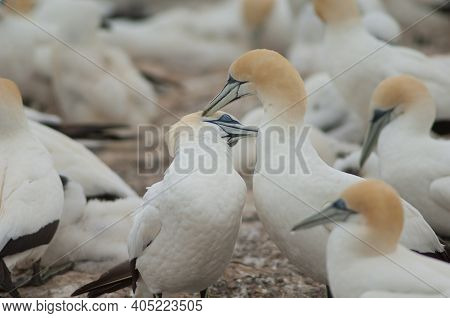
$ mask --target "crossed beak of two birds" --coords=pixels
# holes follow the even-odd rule
[[[249,96],[254,94],[248,82],[238,81],[230,75],[223,89],[208,105],[202,113],[204,121],[218,125],[227,134],[223,137],[228,139],[227,141],[230,146],[234,146],[239,139],[252,136],[256,137],[258,133],[257,127],[243,125],[228,115],[223,115],[218,119],[208,119],[208,117],[235,101],[244,97]],[[346,221],[355,212],[348,208],[343,199],[339,199],[326,207],[318,213],[304,220],[292,228],[292,232],[308,229],[320,225]],[[379,134],[383,128],[389,121],[393,109],[385,111],[375,110],[371,124],[362,148],[362,152],[360,160],[360,166],[363,166],[373,150],[377,142]]]

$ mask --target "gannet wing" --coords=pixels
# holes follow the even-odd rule
[[[447,73],[438,68],[431,62],[429,58],[421,53],[411,49],[401,47],[403,48],[396,48],[400,54],[398,59],[396,59],[396,70],[401,74],[408,74],[418,78],[424,81],[428,84],[434,83],[432,84],[446,85],[450,84],[450,81]]]
[[[444,248],[439,239],[429,224],[425,220],[419,211],[406,201],[402,200],[402,204],[404,209],[405,225],[400,240],[401,244],[410,249],[420,253],[430,253],[443,252]]]
[[[450,208],[450,176],[446,177],[445,177],[434,180],[430,185],[430,190],[429,188],[430,196],[433,201],[444,209],[449,210]]]

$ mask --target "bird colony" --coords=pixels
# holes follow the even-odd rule
[[[0,297],[450,297],[450,80],[450,0],[167,0],[4,0],[0,2],[0,278]],[[159,148],[148,146],[149,137],[160,142]]]

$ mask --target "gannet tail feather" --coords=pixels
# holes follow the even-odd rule
[[[126,261],[114,267],[105,273],[101,275],[99,279],[84,286],[83,286],[72,293],[71,297],[80,295],[88,292],[88,297],[98,297],[106,293],[111,293],[132,285],[132,273],[130,269],[130,262]]]

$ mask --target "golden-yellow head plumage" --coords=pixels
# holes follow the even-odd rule
[[[360,16],[360,11],[358,7],[357,0],[314,0],[314,7],[317,15],[323,22],[332,24],[337,23],[348,21],[354,19],[358,19]]]
[[[297,115],[302,117],[306,107],[306,93],[303,80],[298,72],[289,61],[280,54],[274,51],[262,49],[246,52],[231,65],[229,73],[235,79],[239,81],[252,83],[256,91],[259,98],[266,104],[278,105],[284,107],[299,106],[292,109],[301,110],[302,114]]]
[[[406,108],[410,105],[422,100],[426,99],[428,100],[432,98],[425,84],[413,76],[407,75],[401,75],[388,78],[381,82],[375,90],[372,99],[372,104],[378,108],[383,109],[390,109],[397,106],[402,105]]]
[[[0,78],[0,106],[2,107],[13,108],[22,108],[22,98],[19,89],[16,84],[12,81],[8,80],[9,79]]]
[[[242,11],[244,22],[252,29],[256,29],[263,25],[266,20],[270,15],[275,5],[276,0],[242,0]]]
[[[5,0],[4,2],[4,6],[6,7],[9,12],[14,13],[18,12],[19,13],[25,14],[31,12],[34,8],[36,4],[36,0]]]
[[[194,141],[197,137],[195,136],[200,130],[203,127],[208,124],[203,122],[202,112],[196,112],[191,114],[190,114],[183,117],[176,123],[171,126],[166,136],[166,144],[168,148],[170,156],[173,156],[175,152],[177,140],[178,140],[181,133],[185,134],[191,138],[191,141]],[[227,113],[219,111],[207,117],[210,119],[217,119]]]
[[[396,191],[389,185],[379,180],[365,180],[349,187],[342,195],[349,209],[359,213],[366,219],[369,230],[375,234],[377,242],[384,249],[390,249],[395,248],[402,232],[404,219],[403,214],[403,209],[400,197]]]

